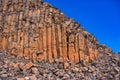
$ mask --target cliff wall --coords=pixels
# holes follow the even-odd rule
[[[74,21],[74,20],[67,17],[61,12],[57,9],[53,7],[49,4],[38,0],[1,0],[0,5],[0,50],[5,50],[9,52],[11,54],[16,56],[17,57],[23,57],[26,59],[31,59],[35,61],[38,60],[46,60],[50,62],[54,61],[55,59],[59,59],[65,61],[70,60],[76,62],[83,60],[87,62],[91,60],[94,60],[99,55],[100,49],[98,41],[94,38],[94,36],[85,31],[80,25],[80,24]],[[106,47],[104,50],[107,49]],[[103,48],[103,47],[104,46],[100,47]],[[104,52],[106,51],[101,51]]]

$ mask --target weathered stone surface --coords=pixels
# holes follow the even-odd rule
[[[68,69],[70,65],[68,64],[70,63],[65,62],[64,65],[64,69]]]
[[[9,77],[8,76],[7,74],[3,74],[1,75],[0,76],[0,77],[5,78]]]
[[[34,68],[31,68],[33,74],[39,75],[39,71],[36,67],[32,67]]]
[[[18,57],[23,57],[26,59],[33,59],[34,63],[35,62],[38,60],[43,60],[51,62],[56,58],[58,58],[65,61],[72,60],[70,61],[78,62],[82,59],[87,62],[90,60],[94,60],[97,56],[98,54],[97,47],[98,43],[96,39],[90,34],[84,30],[81,26],[72,19],[67,18],[65,15],[58,10],[47,3],[36,0],[34,1],[30,0],[24,1],[25,0],[17,1],[13,1],[4,0],[6,1],[1,0],[3,1],[1,2],[3,7],[1,7],[2,10],[0,14],[0,50],[6,50],[10,53]],[[111,51],[107,48],[104,48],[105,53],[106,52],[110,52]],[[8,5],[5,4],[9,4],[9,8]]]
[[[28,63],[23,66],[22,65],[22,69],[25,73],[26,70],[31,68],[33,65],[33,64],[34,63],[30,62]]]

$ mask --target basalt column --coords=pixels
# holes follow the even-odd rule
[[[88,55],[87,57],[88,52],[86,47],[87,47],[86,43],[85,42],[85,38],[83,34],[81,33],[79,33],[79,44],[80,56],[80,60],[83,60],[88,62]]]
[[[75,60],[75,62],[79,62],[80,55],[79,52],[79,38],[78,33],[74,36],[75,38],[75,44],[74,42],[75,50],[75,55],[74,53],[75,56],[74,62]]]
[[[18,53],[18,48],[19,46],[18,46],[17,40],[18,41],[18,26],[17,27],[18,23],[16,23],[18,21],[18,16],[15,13],[14,14],[8,15],[8,17],[9,19],[5,19],[8,20],[8,23],[9,25],[6,26],[9,28],[7,30],[11,30],[9,31],[10,36],[8,41],[8,47],[11,52],[11,53],[17,56],[17,53]],[[11,21],[11,22],[10,22]],[[10,22],[10,23],[9,22]]]
[[[61,25],[57,25],[56,30],[56,37],[57,43],[56,41],[57,48],[57,52],[59,56],[60,59],[63,60],[63,56],[62,47],[62,36],[61,31],[62,33]]]
[[[47,30],[47,48],[48,58],[49,62],[50,62],[54,61],[52,59],[52,49],[51,51],[52,47],[51,43],[52,41],[52,40],[51,36],[52,38],[51,31],[51,27],[52,26],[48,25]]]
[[[23,38],[23,42],[24,46],[23,47],[23,51],[25,59],[30,59],[29,51],[29,47],[28,42],[29,44],[28,40],[29,42],[29,36],[28,38],[29,34],[28,32],[30,25],[29,21],[26,21],[24,31],[24,32],[23,36],[24,34]]]
[[[40,51],[41,54],[40,55],[41,57],[40,58],[41,60],[45,60],[46,62],[48,54],[47,53],[47,27],[44,23],[43,27],[44,25],[43,30],[43,50]]]
[[[56,34],[55,36],[56,32],[55,29],[56,25],[54,23],[52,26],[51,33],[52,37],[51,35],[52,39],[52,50],[53,58],[57,59],[58,57],[57,49],[56,38]]]
[[[35,62],[40,60],[52,62],[56,59],[56,60],[65,61],[72,60],[70,61],[78,62],[81,60],[83,60],[87,62],[90,60],[94,60],[98,56],[98,52],[99,44],[95,38],[91,34],[87,32],[81,27],[79,23],[75,22],[74,20],[67,17],[61,12],[56,8],[55,8],[49,4],[38,0],[1,0],[0,4],[0,50],[5,50],[9,52],[11,54],[16,56],[17,57],[22,57],[26,59],[30,59],[34,61]]]
[[[66,38],[67,40],[66,33],[66,25],[64,23],[61,28],[62,28],[62,34],[61,32],[62,40],[62,53],[64,61],[67,61],[68,60],[67,53],[67,42]]]
[[[2,25],[3,25],[2,21],[3,17],[2,19],[2,13],[0,13],[0,45],[2,45],[2,33],[3,29]],[[0,50],[2,50],[2,46],[0,46]]]
[[[18,57],[22,57],[23,55],[23,45],[24,47],[23,40],[23,34],[22,30],[18,30],[18,45],[19,43],[18,47],[19,46],[18,50],[19,54]]]
[[[74,34],[70,34],[69,38],[68,42],[69,40],[68,45],[69,51],[68,55],[69,53],[69,59],[73,61],[74,61],[75,57],[75,47],[74,42],[75,44],[75,39]]]
[[[2,45],[2,37],[0,37],[0,41],[0,45]],[[0,50],[2,50],[2,46],[0,46]],[[1,36],[1,30],[0,32],[0,36]]]

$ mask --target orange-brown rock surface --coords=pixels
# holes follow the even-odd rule
[[[104,48],[104,50],[106,50],[101,52],[103,52],[108,51],[106,52],[111,51],[107,48],[105,48],[101,45],[101,47],[98,42],[94,37],[94,36],[85,31],[80,25],[80,24],[71,19],[70,19],[57,9],[53,7],[49,4],[38,0],[1,0],[0,3],[0,50],[5,50],[14,55],[17,57],[23,57],[26,59],[31,59],[35,61],[38,60],[47,60],[51,62],[55,60],[53,59],[58,59],[66,61],[69,60],[76,62],[79,62],[80,60],[84,60],[87,62],[91,60],[94,60],[99,55],[100,49],[100,48]]]

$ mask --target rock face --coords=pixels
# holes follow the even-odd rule
[[[100,45],[93,35],[92,35],[87,32],[81,27],[79,23],[75,22],[74,20],[67,17],[57,9],[53,7],[49,4],[44,2],[41,1],[43,0],[0,0],[0,80],[120,80],[120,54],[113,54],[113,52],[108,48],[104,45]],[[88,62],[90,63],[85,63]]]
[[[23,57],[26,59],[31,59],[35,61],[38,60],[43,60],[51,62],[55,60],[55,59],[59,59],[64,61],[68,61],[68,60],[76,62],[79,62],[83,60],[87,62],[91,60],[94,60],[99,55],[103,55],[98,53],[101,51],[102,53],[105,52],[110,52],[112,51],[102,45],[99,45],[98,41],[94,38],[94,36],[85,31],[80,25],[80,24],[74,21],[74,20],[67,17],[57,9],[53,7],[49,4],[41,1],[42,0],[1,0],[0,3],[0,50],[5,50],[14,55],[17,57]]]

